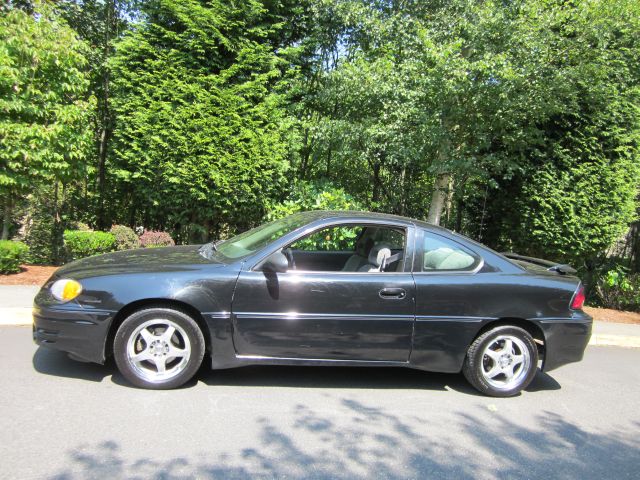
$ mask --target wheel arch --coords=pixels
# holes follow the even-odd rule
[[[181,311],[189,315],[197,323],[201,330],[205,341],[205,353],[210,353],[211,349],[209,328],[201,313],[194,307],[188,303],[178,300],[162,298],[149,298],[134,301],[122,307],[115,315],[110,324],[105,343],[104,358],[106,359],[113,356],[113,348],[115,335],[118,329],[127,317],[136,311],[146,308],[169,308]]]

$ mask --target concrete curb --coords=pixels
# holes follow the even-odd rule
[[[0,308],[0,326],[30,326],[32,323],[32,308],[4,307],[6,308]]]
[[[629,348],[640,348],[640,336],[629,336],[605,334],[593,334],[589,343],[590,346],[615,346]]]
[[[629,348],[640,348],[640,336],[617,335],[611,334],[603,334],[593,333],[589,343],[590,346],[613,346]],[[0,308],[0,326],[28,326],[32,325],[32,308]]]

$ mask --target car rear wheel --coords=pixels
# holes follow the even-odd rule
[[[182,311],[168,308],[147,308],[136,312],[127,317],[117,330],[114,341],[114,357],[119,370],[125,378],[138,387],[153,389],[170,389],[180,386],[192,378],[202,363],[205,349],[204,337],[197,323],[188,315]]]
[[[487,395],[498,397],[506,397],[515,395],[527,387],[536,375],[538,360],[538,354],[537,347],[531,335],[525,330],[521,328],[507,325],[494,328],[480,335],[469,347],[463,368],[463,373],[469,382],[478,390]]]

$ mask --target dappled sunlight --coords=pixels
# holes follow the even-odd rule
[[[452,413],[440,412],[439,418],[432,419],[428,412],[416,412],[416,417],[400,417],[381,407],[345,396],[327,395],[327,410],[318,411],[299,403],[289,412],[290,424],[283,429],[266,416],[258,417],[259,434],[251,443],[255,446],[228,450],[216,442],[214,454],[209,454],[207,445],[194,457],[178,457],[160,460],[136,456],[136,452],[126,451],[115,442],[106,441],[92,445],[81,445],[69,451],[67,467],[51,477],[62,479],[109,477],[160,478],[319,478],[473,478],[516,477],[525,472],[533,478],[551,474],[555,478],[619,478],[631,476],[640,459],[640,441],[636,435],[640,423],[623,427],[612,425],[608,431],[587,431],[555,413],[543,412],[536,416],[537,427],[525,427],[503,415],[476,408],[471,411]],[[445,434],[441,433],[444,421],[449,424]]]

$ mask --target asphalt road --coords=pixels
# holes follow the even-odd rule
[[[539,373],[531,387],[518,398],[494,399],[477,395],[460,375],[431,374],[401,369],[254,367],[220,372],[200,371],[199,380],[177,391],[155,392],[129,388],[114,367],[78,363],[57,352],[37,348],[31,341],[29,327],[0,327],[0,477],[4,479],[52,478],[59,479],[112,478],[234,478],[421,478],[638,478],[640,455],[640,350],[609,347],[590,347],[583,363],[566,366],[548,375]]]

